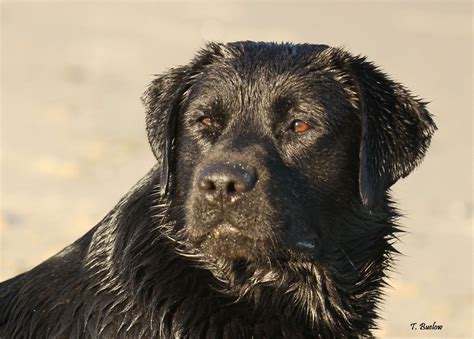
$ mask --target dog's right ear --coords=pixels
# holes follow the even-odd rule
[[[192,86],[205,68],[219,58],[225,57],[226,53],[226,46],[222,44],[210,43],[187,65],[172,69],[163,74],[156,77],[148,87],[142,97],[142,101],[146,109],[146,129],[150,145],[155,156],[161,166],[160,183],[160,193],[162,197],[166,194],[168,186],[170,166],[173,159],[173,145],[177,134],[176,133],[178,117],[185,94]]]
[[[187,80],[189,69],[188,65],[178,68],[172,69],[165,73],[156,77],[149,86],[142,97],[142,101],[146,109],[146,129],[150,145],[153,153],[161,167],[160,182],[160,191],[161,197],[165,195],[167,190],[172,148],[176,133],[177,117],[179,113],[181,98],[184,93],[190,86]]]

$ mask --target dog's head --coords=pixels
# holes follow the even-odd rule
[[[435,128],[424,103],[414,98],[404,87],[390,79],[364,58],[324,45],[302,45],[244,42],[226,44],[210,44],[187,65],[172,70],[154,80],[144,96],[147,112],[147,129],[151,147],[161,166],[161,192],[164,196],[169,189],[179,198],[186,223],[184,233],[191,244],[210,255],[234,258],[260,259],[278,255],[282,252],[310,255],[329,245],[323,238],[347,232],[340,220],[349,211],[366,211],[369,215],[384,212],[387,204],[386,192],[398,179],[409,174],[422,158]]]
[[[354,56],[343,50],[322,45],[237,42],[226,44],[210,44],[187,65],[171,70],[153,81],[143,97],[147,112],[147,128],[150,144],[161,167],[160,189],[162,202],[169,204],[162,222],[161,232],[173,240],[178,252],[198,262],[223,283],[225,294],[240,298],[253,298],[255,307],[279,309],[278,313],[297,316],[317,334],[369,335],[368,329],[374,326],[376,300],[380,298],[379,289],[384,283],[384,268],[390,265],[397,213],[391,206],[388,190],[399,179],[408,175],[422,159],[436,128],[423,102],[415,98],[401,85],[391,80],[363,57]]]

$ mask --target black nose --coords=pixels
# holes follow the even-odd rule
[[[246,167],[236,164],[221,164],[211,164],[205,167],[198,174],[196,183],[201,193],[211,202],[231,203],[235,201],[245,193],[251,191],[255,186],[257,179],[256,170],[252,167]]]

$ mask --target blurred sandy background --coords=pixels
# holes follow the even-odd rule
[[[396,184],[394,193],[407,217],[401,221],[409,232],[397,246],[402,253],[382,307],[379,337],[472,337],[472,251],[473,233],[472,176],[472,4],[468,2],[365,2],[349,1],[344,3],[330,2],[226,3],[222,2],[142,3],[2,2],[1,7],[2,48],[1,53],[1,107],[2,159],[0,246],[0,280],[7,279],[36,265],[82,235],[105,215],[119,199],[155,163],[145,137],[143,110],[139,98],[153,74],[186,62],[206,40],[232,41],[243,39],[324,43],[345,47],[354,52],[367,55],[395,78],[429,101],[439,128],[424,163],[408,178]],[[444,326],[442,332],[411,331],[409,323],[435,322]]]

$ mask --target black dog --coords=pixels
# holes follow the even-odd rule
[[[172,70],[154,80],[144,96],[148,137],[158,163],[118,204],[100,223],[78,241],[35,268],[0,285],[0,334],[1,338],[146,337],[226,338],[335,337],[369,336],[375,326],[377,303],[380,299],[386,271],[392,261],[397,215],[387,191],[399,178],[407,176],[421,160],[436,128],[423,102],[416,99],[401,85],[391,80],[364,58],[324,45],[237,42],[228,44],[210,44],[187,65]]]

